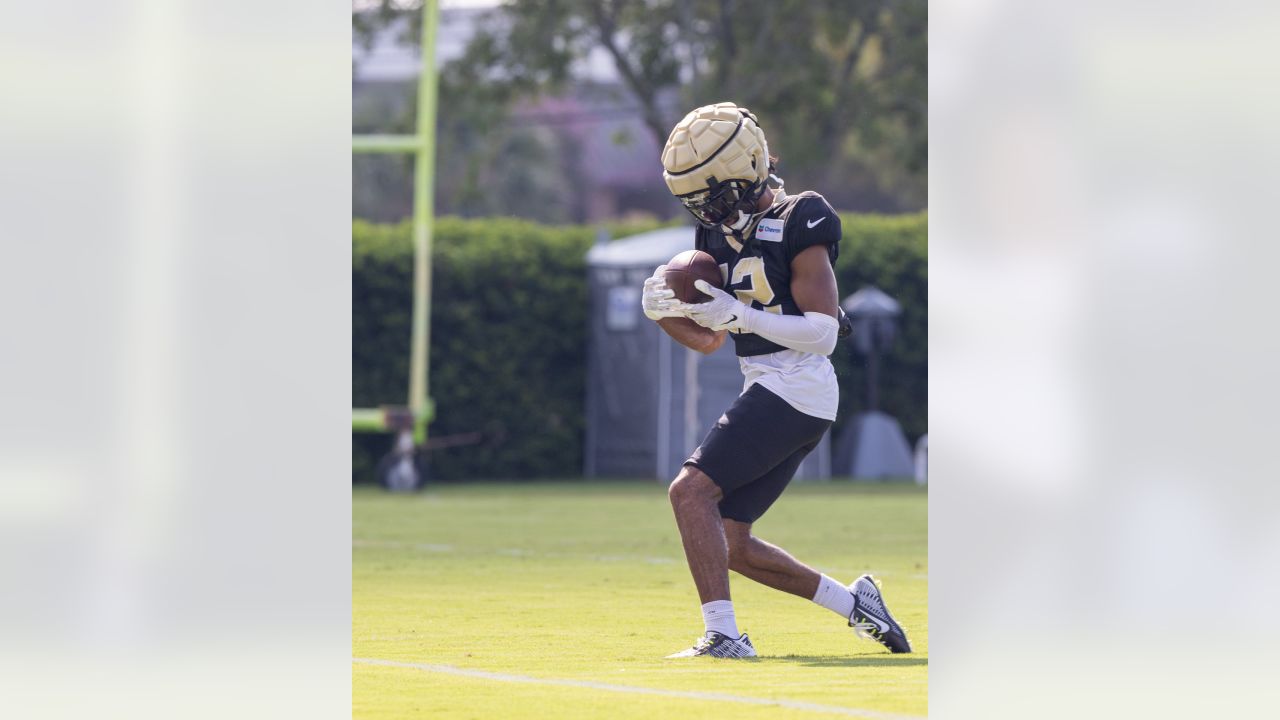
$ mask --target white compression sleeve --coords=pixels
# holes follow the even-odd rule
[[[838,321],[830,316],[820,312],[807,312],[802,316],[775,314],[758,310],[750,309],[742,320],[743,327],[745,331],[757,334],[771,341],[795,350],[827,356],[833,352],[836,346],[839,327]]]

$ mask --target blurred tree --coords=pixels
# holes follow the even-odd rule
[[[458,193],[487,195],[479,180],[513,131],[504,121],[514,101],[556,93],[586,76],[588,55],[600,50],[610,59],[639,116],[660,147],[677,119],[697,105],[731,99],[758,114],[792,188],[818,188],[839,208],[895,211],[920,208],[927,204],[927,0],[770,0],[521,0],[500,5],[483,19],[462,56],[441,68],[441,133],[449,133],[449,146],[441,159],[459,173]],[[420,10],[397,10],[400,3],[383,0],[377,9],[357,14],[352,29],[363,38],[394,18]]]

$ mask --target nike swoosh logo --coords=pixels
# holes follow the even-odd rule
[[[827,215],[823,217],[813,221],[807,222],[806,223],[807,228],[811,229],[815,227],[826,219],[827,219]]]
[[[862,614],[863,618],[872,622],[878,627],[880,632],[883,633],[887,632],[891,629],[888,624],[873,616],[869,613],[863,612]]]

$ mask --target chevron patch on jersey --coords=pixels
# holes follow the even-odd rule
[[[756,238],[762,241],[777,242],[781,242],[783,238],[783,231],[785,224],[785,220],[779,219],[763,219],[759,221],[756,232]]]

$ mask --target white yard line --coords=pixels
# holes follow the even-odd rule
[[[357,538],[352,541],[353,548],[409,549],[431,553],[452,553],[486,555],[490,552],[501,556],[516,557],[569,558],[590,560],[600,562],[622,562],[639,561],[649,564],[665,565],[678,563],[676,558],[633,555],[605,555],[578,553],[537,552],[521,548],[501,548],[491,551],[477,551],[459,550],[452,545],[444,544],[399,542],[398,541],[366,540]]]
[[[781,699],[772,699],[707,692],[670,690],[612,684],[592,681],[554,678],[541,678],[438,665],[369,658],[352,658],[353,663],[415,669],[428,672],[507,682],[574,687],[613,692],[765,706],[773,706],[805,711],[879,720],[922,720],[917,716],[909,716],[862,709]]]

